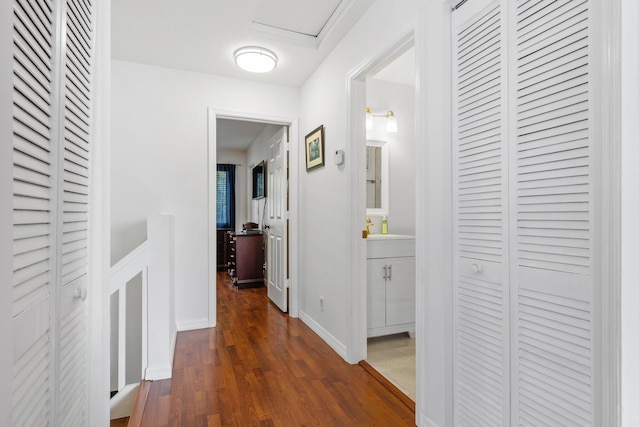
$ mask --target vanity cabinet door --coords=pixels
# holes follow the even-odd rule
[[[368,284],[367,293],[367,328],[380,328],[386,326],[385,312],[386,312],[385,302],[386,270],[387,260],[383,258],[381,259],[367,259],[367,280]]]
[[[415,257],[402,257],[400,258],[391,258],[386,260],[388,270],[386,285],[386,326],[390,326],[411,323],[415,322]]]

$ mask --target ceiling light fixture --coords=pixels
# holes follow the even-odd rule
[[[372,114],[370,108],[367,106],[365,111],[366,117],[366,130],[373,130],[373,117],[386,117],[386,131],[392,133],[398,132],[398,128],[397,119],[393,111],[389,110],[386,114]]]
[[[243,47],[235,51],[234,55],[236,64],[241,68],[247,71],[255,73],[264,73],[269,72],[276,68],[278,60],[277,56],[271,51],[262,47],[252,46],[246,46],[248,47]]]

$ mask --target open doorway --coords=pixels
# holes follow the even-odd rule
[[[369,235],[366,246],[367,304],[367,355],[366,362],[412,400],[416,399],[415,314],[416,277],[415,266],[415,245],[416,223],[415,217],[416,165],[415,110],[415,55],[413,46],[409,44],[396,51],[384,61],[385,66],[366,76],[366,145],[365,166],[366,220]]]
[[[269,291],[269,296],[279,308],[293,316],[297,316],[297,290],[295,279],[297,260],[291,248],[296,242],[297,218],[297,174],[288,170],[295,171],[295,136],[297,132],[297,120],[266,117],[255,117],[220,114],[209,109],[209,225],[209,268],[210,288],[209,309],[210,325],[215,325],[216,287],[216,273],[221,272],[234,275],[233,282],[237,288],[276,285],[281,292],[278,300]],[[226,181],[219,178],[230,171],[234,174],[233,184],[233,198],[217,187]],[[233,201],[233,213],[227,213],[227,221],[219,221],[221,205]],[[241,241],[252,247],[242,261],[239,252]],[[247,277],[242,276],[240,264],[243,260],[248,266]],[[281,255],[276,257],[275,250],[280,251]]]

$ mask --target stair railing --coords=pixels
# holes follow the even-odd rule
[[[170,215],[151,215],[147,221],[147,240],[110,268],[110,296],[118,292],[118,347],[117,382],[118,394],[124,390],[133,388],[136,384],[126,384],[127,350],[126,346],[127,330],[127,283],[141,272],[142,280],[142,303],[140,310],[142,317],[142,379],[155,380],[171,378],[172,364],[176,333],[174,302],[174,217]],[[153,333],[149,333],[150,326]]]

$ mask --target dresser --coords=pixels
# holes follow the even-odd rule
[[[239,288],[259,287],[264,286],[264,266],[265,258],[263,233],[259,230],[246,230],[241,232],[228,232],[228,271],[234,285]]]

